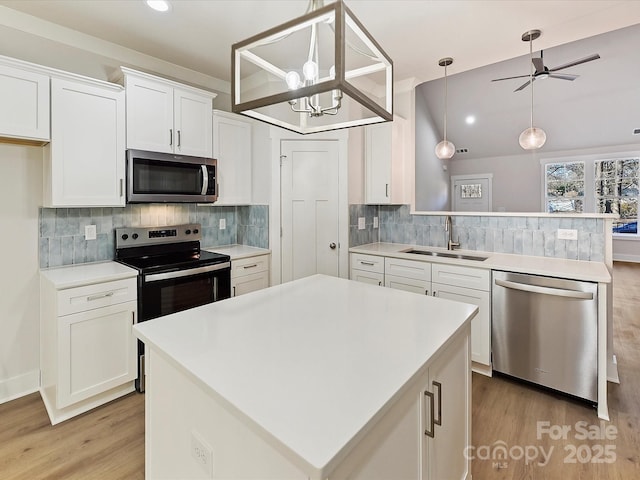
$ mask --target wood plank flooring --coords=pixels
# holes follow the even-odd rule
[[[498,377],[489,378],[473,374],[473,452],[477,457],[472,463],[473,480],[505,479],[530,480],[560,479],[601,480],[627,480],[640,478],[640,264],[614,263],[614,342],[621,381],[621,385],[609,384],[609,399],[611,422],[600,423],[593,407]],[[0,480],[76,479],[81,480],[144,480],[144,396],[134,393],[85,414],[52,427],[38,393],[0,405]],[[577,439],[576,423],[582,421],[588,427],[600,430],[608,425],[616,428],[615,439]],[[565,439],[554,440],[545,435],[538,438],[537,424],[540,420],[554,426],[571,428]],[[503,459],[490,458],[497,450],[497,441],[507,449],[507,457]],[[593,463],[610,459],[612,463]]]

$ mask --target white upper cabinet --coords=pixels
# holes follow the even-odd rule
[[[394,116],[393,122],[370,125],[365,127],[364,142],[365,170],[365,204],[393,204],[408,203],[404,191],[403,182],[405,166],[404,141],[406,122],[402,117]]]
[[[50,113],[49,76],[22,68],[11,66],[12,60],[0,57],[0,137],[21,140],[28,142],[43,143],[50,140]]]
[[[214,110],[213,115],[213,155],[218,161],[217,179],[219,186],[219,194],[217,204],[249,204],[252,200],[252,126],[250,122],[237,115]]]
[[[127,148],[204,157],[212,157],[212,120],[211,116],[212,102],[216,94],[184,85],[140,72],[121,67],[124,74],[124,83],[126,91]]]
[[[44,201],[47,207],[110,206],[125,206],[123,186],[125,171],[125,94],[121,86],[104,82],[97,82],[51,78],[51,143],[46,147],[45,162]]]

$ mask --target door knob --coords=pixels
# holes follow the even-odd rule
[[[329,244],[329,246],[331,249],[335,249],[336,247],[336,243],[333,242]]]

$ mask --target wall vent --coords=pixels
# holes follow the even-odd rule
[[[640,134],[640,128],[635,128],[637,129],[634,129],[633,133],[636,134]]]
[[[456,153],[460,154],[464,153],[468,153],[468,148],[458,148],[460,149],[456,149]]]

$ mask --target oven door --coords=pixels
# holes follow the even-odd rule
[[[149,274],[143,274],[141,278],[141,287],[139,293],[139,321],[143,321],[177,312],[213,302],[230,297],[230,262],[174,271]]]

